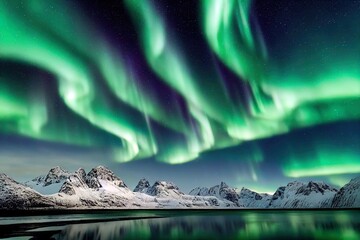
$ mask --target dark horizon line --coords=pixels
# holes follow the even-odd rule
[[[298,208],[271,208],[273,209],[265,208],[241,208],[237,207],[231,208],[199,208],[195,209],[187,208],[125,208],[121,209],[117,208],[100,208],[94,209],[90,208],[86,209],[60,209],[50,208],[28,209],[30,210],[22,209],[23,210],[15,209],[5,209],[0,212],[0,217],[27,216],[40,216],[47,215],[84,214],[100,214],[128,212],[147,212],[151,213],[162,212],[195,212],[193,213],[200,212],[204,213],[208,212],[211,214],[217,212],[249,212],[260,211],[260,212],[299,211],[358,211],[360,214],[360,208]],[[147,218],[146,216],[139,218]],[[156,217],[162,217],[160,216],[153,216]]]

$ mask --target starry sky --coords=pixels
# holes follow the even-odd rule
[[[20,182],[45,173],[53,166],[59,165],[72,172],[81,166],[87,170],[98,165],[106,165],[133,187],[142,176],[152,181],[171,180],[186,192],[197,186],[212,186],[223,180],[233,187],[245,187],[262,192],[274,192],[277,187],[291,181],[321,180],[336,186],[341,186],[360,173],[360,0],[297,1],[275,0],[188,0],[184,1],[152,0],[67,1],[63,0],[0,0],[0,169]]]

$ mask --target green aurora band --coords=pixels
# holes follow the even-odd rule
[[[82,126],[62,123],[50,116],[52,109],[42,87],[29,88],[30,94],[16,91],[12,84],[18,79],[10,74],[0,74],[0,132],[17,134],[37,139],[84,146],[109,147],[114,154],[114,160],[124,162],[153,156],[160,161],[171,164],[181,164],[195,159],[204,152],[234,146],[249,141],[275,136],[295,129],[344,120],[358,120],[360,115],[360,29],[355,21],[349,24],[354,27],[348,48],[332,48],[346,30],[334,29],[334,40],[329,39],[323,32],[294,37],[302,37],[311,42],[320,41],[317,46],[292,48],[281,61],[272,56],[259,27],[251,22],[253,4],[252,0],[209,0],[201,2],[199,12],[203,32],[209,48],[219,60],[243,82],[249,85],[252,95],[247,103],[236,101],[231,97],[221,74],[213,70],[208,75],[198,71],[192,66],[189,52],[166,20],[148,0],[139,1],[125,0],[124,3],[134,22],[143,54],[150,68],[160,80],[183,98],[186,104],[186,115],[175,100],[168,105],[159,99],[155,87],[141,86],[136,70],[125,60],[132,57],[121,52],[111,44],[95,25],[72,8],[68,7],[66,1],[52,1],[55,11],[49,10],[47,0],[14,1],[0,1],[0,60],[28,64],[51,74],[56,80],[59,95],[71,114],[89,124]],[[360,162],[353,152],[330,151],[318,142],[315,146],[317,153],[307,162],[291,156],[283,168],[284,175],[292,177],[317,176],[360,172]],[[183,140],[170,141],[153,130],[151,122],[155,122]],[[112,101],[99,87],[99,82],[108,89],[120,105],[108,104]],[[96,131],[107,134],[113,139],[112,144],[96,137]],[[303,57],[305,52],[313,52],[310,56]],[[21,1],[23,8],[17,7]]]
[[[85,44],[87,39],[96,39],[96,35],[85,31],[87,24],[81,24],[83,19],[76,19],[74,13],[70,15],[75,18],[78,25],[72,23],[72,18],[66,19],[54,11],[53,16],[55,21],[47,21],[48,14],[41,14],[44,2],[39,5],[40,1],[27,1],[24,9],[16,9],[16,1],[4,3],[1,8],[0,26],[4,33],[1,39],[0,51],[2,58],[14,59],[30,63],[51,72],[59,79],[59,92],[65,103],[70,109],[96,126],[120,138],[123,146],[121,153],[123,161],[132,159],[138,155],[142,157],[152,155],[155,151],[150,137],[149,130],[142,125],[137,126],[135,122],[128,118],[126,114],[118,114],[116,109],[109,109],[104,100],[96,94],[94,81],[91,71],[91,67],[97,56],[87,51],[91,46],[83,49],[70,42],[68,26],[74,26],[74,31],[79,35],[75,38],[82,39]],[[29,111],[25,120],[18,121],[19,132],[25,135],[42,139],[47,139],[46,132],[41,132],[41,126],[46,123],[46,112],[42,108],[41,104],[31,101],[29,109],[35,109],[34,113]],[[65,6],[61,6],[62,1],[58,1],[57,9],[61,8],[65,12],[72,12]],[[29,25],[24,16],[28,15],[37,24]],[[52,28],[55,24],[58,27]],[[63,139],[54,139],[60,141]],[[81,29],[83,31],[75,31]]]

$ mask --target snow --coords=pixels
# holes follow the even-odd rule
[[[353,179],[338,191],[335,196],[332,203],[332,207],[339,208],[353,207],[360,208],[360,176],[358,177]]]
[[[239,196],[238,205],[242,207],[249,208],[267,208],[269,205],[272,195],[266,194],[260,194],[250,190],[246,188],[242,188],[239,194]]]
[[[134,192],[143,192],[145,193],[148,189],[150,186],[150,185],[149,181],[144,178],[142,178],[137,185],[134,190]]]
[[[26,209],[32,207],[49,207],[53,206],[53,202],[45,196],[43,196],[29,187],[26,186],[15,181],[9,177],[5,174],[0,174],[0,208],[11,208]]]
[[[93,169],[87,174],[81,169],[72,174],[58,167],[51,169],[47,175],[37,177],[32,181],[27,182],[28,186],[19,183],[4,174],[0,174],[0,209],[12,208],[42,208],[46,207],[83,209],[96,208],[112,209],[121,208],[237,208],[311,208],[338,207],[360,207],[360,177],[354,179],[343,187],[339,191],[322,182],[312,182],[304,183],[295,181],[279,188],[273,195],[257,193],[243,187],[240,192],[223,182],[210,188],[204,187],[198,187],[192,190],[189,194],[185,194],[173,183],[165,181],[157,181],[151,186],[146,179],[141,179],[135,191],[131,191],[124,182],[111,171],[102,166]]]
[[[234,203],[234,204],[238,205],[238,197],[237,189],[234,188],[230,188],[225,182],[221,182],[220,185],[216,185],[212,187],[209,188],[205,187],[198,187],[190,191],[189,195],[200,196],[213,196],[217,198],[217,199],[224,200]]]
[[[28,186],[38,192],[44,195],[48,195],[53,194],[58,192],[65,181],[71,174],[69,172],[58,166],[57,166],[53,168],[49,170],[49,171],[46,175],[42,175],[37,177],[32,180],[25,182],[24,185]]]
[[[326,208],[331,207],[331,202],[335,195],[337,190],[332,188],[325,184],[321,182],[310,182],[307,184],[300,182],[290,182],[286,187],[281,187],[276,191],[269,204],[269,208]]]

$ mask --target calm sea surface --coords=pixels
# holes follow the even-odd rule
[[[113,239],[245,239],[360,239],[360,210],[326,211],[261,211],[257,210],[195,211],[138,211],[110,211],[82,214],[51,215],[14,217],[0,217],[0,238],[11,239]]]

